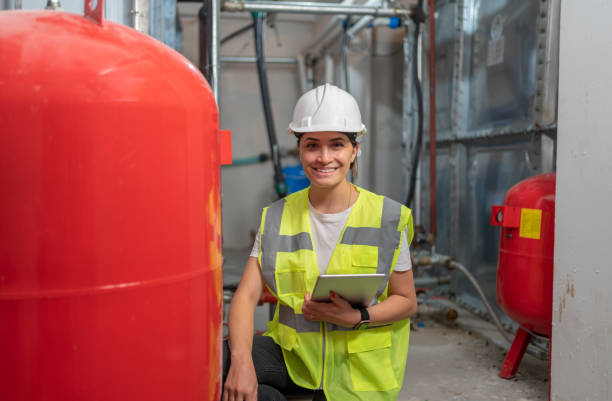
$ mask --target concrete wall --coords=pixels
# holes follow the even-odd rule
[[[554,298],[552,344],[551,399],[555,401],[594,400],[612,400],[612,293],[609,288],[612,282],[610,235],[612,216],[610,205],[612,198],[612,142],[610,114],[612,107],[612,76],[609,70],[612,59],[611,27],[609,21],[612,10],[612,1],[563,2],[561,9],[561,22],[558,131]]]

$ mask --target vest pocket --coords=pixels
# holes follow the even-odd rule
[[[277,276],[278,294],[280,296],[290,294],[298,294],[302,295],[306,292],[305,281],[305,271],[297,271],[277,272]]]
[[[305,278],[306,273],[305,269],[308,259],[305,254],[305,251],[297,251],[295,252],[278,252],[276,266],[277,294],[280,296],[288,294],[295,294],[303,296],[306,291]]]
[[[367,274],[376,273],[378,261],[378,247],[365,245],[353,245],[351,251],[351,256],[352,272],[356,274]]]
[[[276,332],[276,339],[279,346],[286,350],[290,351],[294,348],[296,344],[297,338],[296,330],[283,324],[278,324]]]
[[[354,391],[385,391],[397,388],[398,384],[391,363],[391,325],[377,328],[348,332],[347,335],[347,347],[350,371]]]

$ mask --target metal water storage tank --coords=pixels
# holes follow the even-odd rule
[[[220,176],[218,111],[208,83],[188,60],[159,42],[132,29],[101,19],[102,0],[94,11],[86,3],[86,16],[52,11],[0,11],[0,282],[0,398],[4,400],[217,400],[220,390],[222,297],[220,219]]]
[[[555,198],[556,174],[550,173],[531,177],[513,186],[506,195],[502,206],[493,206],[491,223],[501,227],[497,279],[497,299],[500,306],[511,318],[521,325],[500,374],[503,377],[510,377],[514,375],[529,342],[532,332],[547,336],[551,335],[553,280]]]

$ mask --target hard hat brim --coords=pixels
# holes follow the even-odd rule
[[[339,128],[341,127],[329,125],[312,126],[304,128],[293,128],[291,123],[288,128],[288,133],[297,136],[301,134],[312,132],[325,132],[330,131],[350,133],[354,133],[357,138],[361,137],[367,133],[367,130],[364,124],[361,124],[360,130],[348,130],[344,127]]]

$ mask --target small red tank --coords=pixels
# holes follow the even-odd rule
[[[497,280],[497,300],[502,309],[523,328],[550,337],[551,331],[553,284],[554,229],[555,209],[555,192],[556,174],[551,173],[530,177],[512,187],[506,195],[503,206],[493,206],[491,223],[501,227]]]

